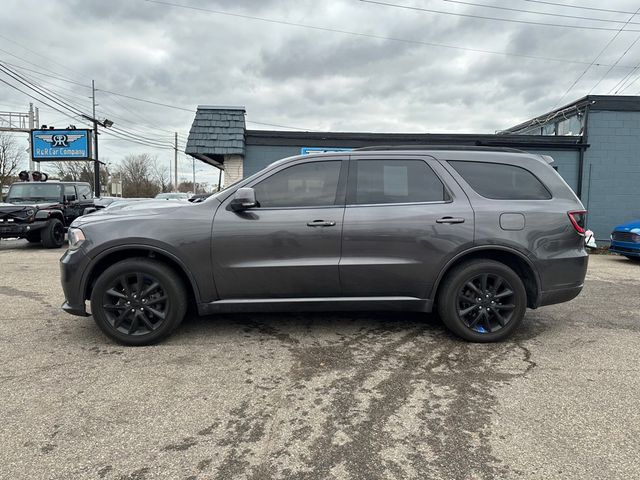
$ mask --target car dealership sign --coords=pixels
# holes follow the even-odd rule
[[[32,157],[34,161],[57,160],[84,160],[91,159],[91,129],[70,129],[60,130],[46,129],[44,130],[31,130],[31,137]]]

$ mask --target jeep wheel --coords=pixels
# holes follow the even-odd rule
[[[476,342],[491,342],[503,340],[515,330],[522,320],[526,311],[527,297],[523,282],[516,273],[504,264],[490,260],[475,260],[458,266],[448,274],[441,287],[438,308],[441,319],[451,331],[466,340]]]
[[[143,258],[136,258],[119,262],[105,270],[98,278],[93,288],[91,299],[92,314],[97,325],[105,334],[119,343],[135,346],[149,345],[157,342],[168,336],[182,321],[185,315],[187,306],[187,296],[185,288],[181,280],[171,268],[157,261]]]
[[[59,219],[54,218],[49,220],[48,224],[43,230],[42,228],[41,238],[43,246],[47,248],[60,248],[64,244],[64,240],[65,236],[64,227],[62,223]]]
[[[38,243],[42,240],[41,239],[40,231],[36,231],[34,232],[30,232],[25,236],[26,240],[30,243]]]

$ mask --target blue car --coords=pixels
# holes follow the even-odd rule
[[[627,257],[631,259],[640,261],[640,220],[636,220],[616,227],[615,228],[611,235],[611,239],[610,252],[616,253]]]

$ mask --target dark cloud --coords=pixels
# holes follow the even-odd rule
[[[571,83],[584,71],[585,65],[490,54],[342,34],[165,6],[142,0],[64,0],[45,2],[34,0],[4,0],[1,35],[28,48],[3,40],[2,48],[30,63],[25,63],[0,51],[0,59],[35,69],[48,69],[87,85],[96,79],[100,115],[113,117],[117,125],[170,141],[174,129],[186,135],[194,115],[103,93],[102,89],[189,108],[202,104],[235,104],[247,106],[247,119],[319,130],[435,132],[494,132],[552,108]],[[520,54],[590,62],[615,33],[535,26],[415,12],[348,0],[325,1],[174,0],[192,6],[387,37]],[[88,106],[88,89],[41,76],[32,77],[83,108]],[[565,99],[566,103],[587,93],[607,69],[594,65]],[[433,0],[429,2],[406,0],[400,3],[485,15],[492,11]],[[623,32],[603,55],[601,63],[613,63],[638,35]],[[127,152],[146,149],[115,140],[105,141],[104,154],[117,159]],[[0,109],[12,109],[29,99],[3,85]],[[616,68],[594,93],[606,93],[629,69]],[[493,12],[497,16],[568,24],[571,20]],[[47,121],[77,122],[43,107],[42,118]],[[640,57],[640,44],[631,50],[620,65],[634,65]],[[559,7],[538,5],[535,9],[575,14]],[[157,151],[158,155],[170,162],[171,151]],[[622,1],[620,8],[632,9],[634,1]]]

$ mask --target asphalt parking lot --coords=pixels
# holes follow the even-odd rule
[[[168,341],[155,347],[127,348],[108,341],[90,319],[69,316],[59,309],[62,299],[57,261],[63,250],[44,250],[21,241],[1,241],[0,246],[0,446],[0,477],[8,479],[269,479],[378,479],[493,479],[640,478],[640,446],[640,265],[616,256],[592,256],[585,291],[571,303],[529,311],[516,337],[502,344],[482,345],[464,343],[449,335],[437,318],[416,314],[307,314],[231,315],[188,319]]]

